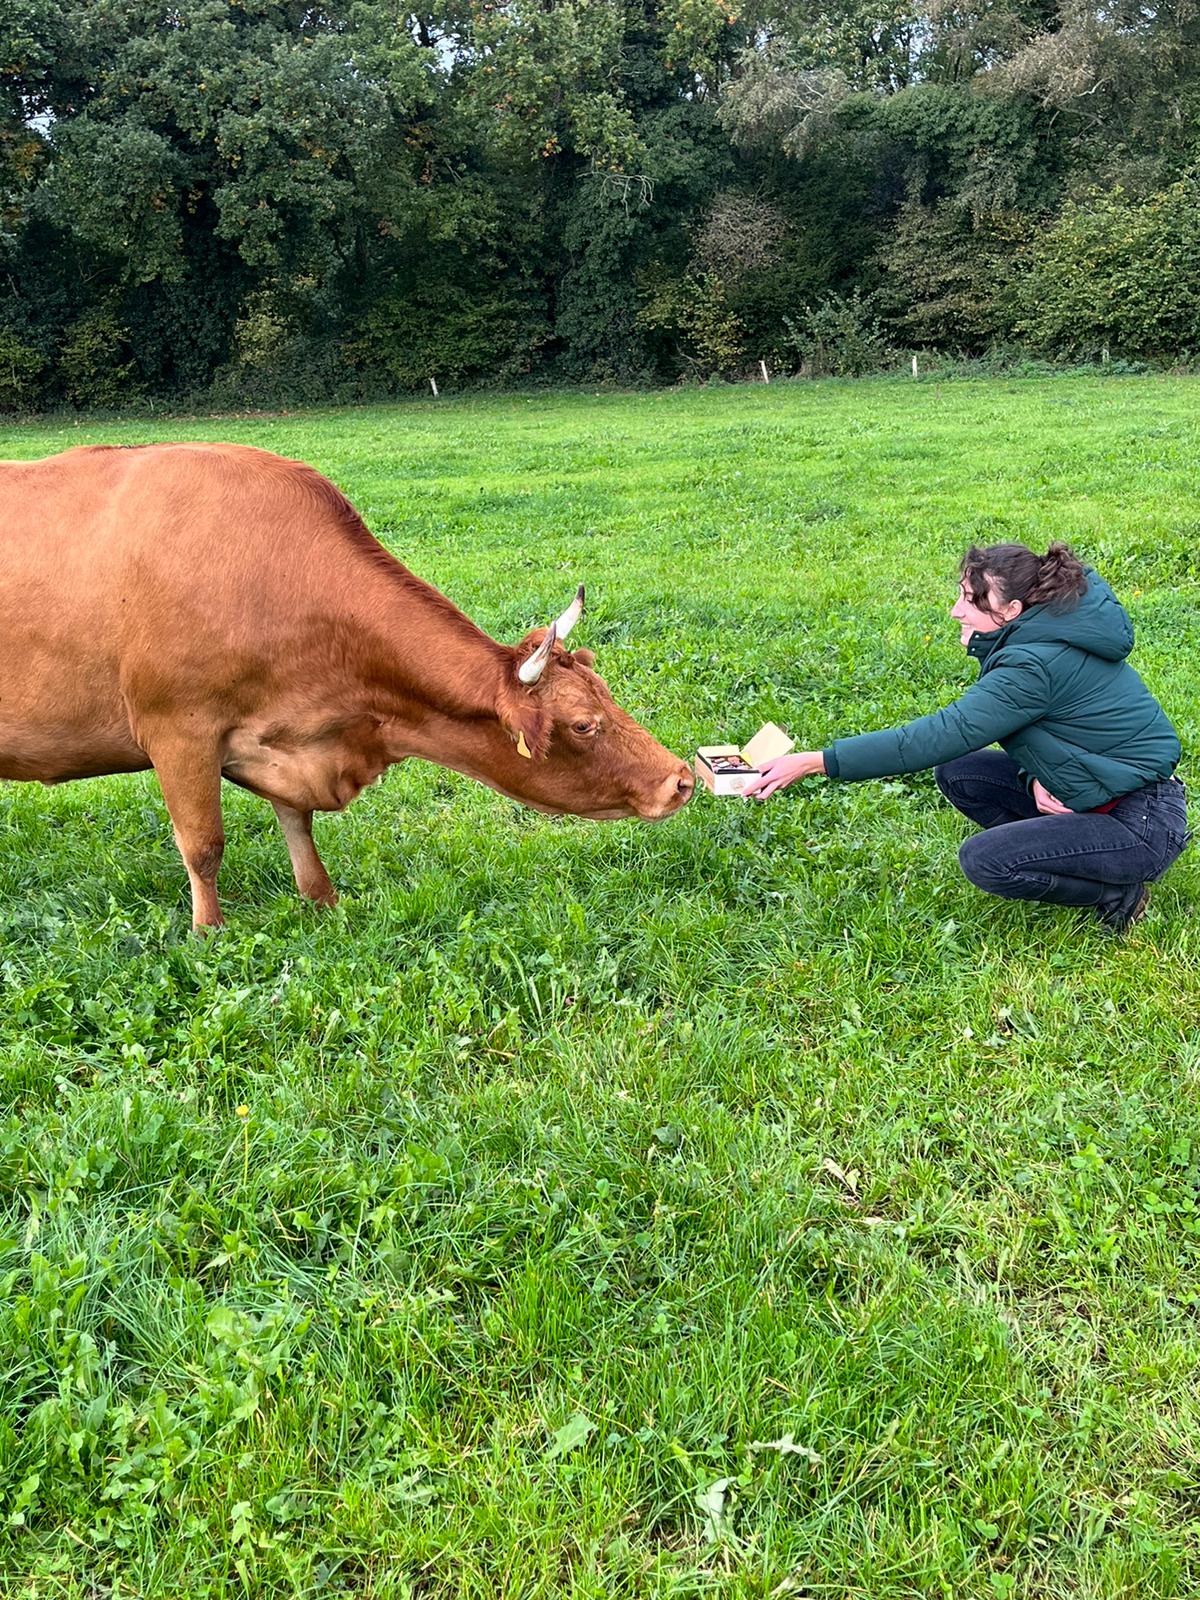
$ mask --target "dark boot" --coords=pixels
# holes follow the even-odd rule
[[[1097,918],[1105,930],[1116,936],[1122,936],[1145,917],[1150,897],[1150,888],[1147,883],[1123,886],[1119,891],[1114,891],[1114,899],[1100,902],[1095,909]]]

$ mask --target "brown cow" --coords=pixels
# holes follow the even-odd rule
[[[133,447],[83,447],[39,461],[0,463],[0,778],[49,782],[155,768],[190,881],[195,927],[222,923],[215,885],[224,845],[220,791],[221,776],[269,800],[279,818],[301,894],[327,904],[337,897],[312,840],[312,812],[341,809],[391,764],[414,755],[454,768],[540,810],[596,818],[666,818],[686,803],[695,785],[691,771],[614,703],[587,650],[565,651],[561,642],[582,609],[582,590],[559,622],[512,647],[497,643],[382,548],[341,493],[313,469],[252,448],[185,442]]]

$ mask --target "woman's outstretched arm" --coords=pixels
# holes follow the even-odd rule
[[[996,667],[948,706],[904,725],[837,740],[823,752],[792,753],[768,764],[743,793],[761,800],[800,778],[819,773],[851,782],[925,770],[988,746],[1018,731],[1042,715],[1050,700],[1050,683],[1045,664],[1029,653],[1007,665]]]

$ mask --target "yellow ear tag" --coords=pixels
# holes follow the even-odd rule
[[[531,760],[531,752],[526,742],[523,730],[519,730],[517,741],[517,751],[523,757]]]

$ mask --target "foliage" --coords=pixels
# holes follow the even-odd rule
[[[558,363],[563,376],[573,379],[633,381],[645,376],[645,360],[636,338],[637,318],[636,266],[646,243],[650,199],[643,187],[596,177],[575,188],[564,208],[564,242],[567,260],[557,286],[554,332],[563,350]]]
[[[193,388],[226,358],[238,317],[255,293],[278,279],[351,280],[365,268],[367,230],[404,218],[406,162],[388,113],[402,87],[415,108],[426,94],[418,49],[392,44],[387,81],[355,69],[355,19],[335,10],[292,12],[258,0],[234,7],[207,0],[180,13],[165,12],[152,0],[91,0],[72,9],[59,55],[52,59],[11,39],[8,48],[22,97],[14,122],[36,111],[45,155],[39,180],[15,219],[11,271],[52,342],[64,342],[78,368],[91,322],[109,318],[133,337],[139,377],[158,391]],[[87,264],[68,307],[40,300],[41,266],[53,254],[73,254]],[[96,388],[63,367],[60,387],[70,399]],[[364,30],[363,53],[378,65],[376,41]],[[402,57],[411,62],[406,79],[396,65]]]
[[[663,55],[668,69],[683,69],[689,92],[700,98],[713,98],[718,94],[730,67],[731,58],[742,38],[746,21],[745,8],[734,0],[659,0],[657,19],[661,34]]]
[[[1200,211],[1197,178],[1190,177],[1139,202],[1118,191],[1069,205],[1060,218],[1033,241],[1027,273],[1020,283],[1015,329],[1034,349],[1058,355],[1093,357],[1104,351],[1129,357],[1179,358],[1200,351]]]
[[[850,295],[830,295],[793,319],[785,317],[792,349],[804,375],[856,377],[879,370],[887,364],[892,355],[882,325],[870,300],[855,289]]]
[[[928,204],[950,196],[976,216],[1018,209],[1036,210],[1055,197],[1061,180],[1057,151],[1037,113],[1021,98],[1008,100],[983,92],[979,87],[931,83],[917,84],[884,100],[859,96],[847,103],[846,117],[886,141],[888,155],[901,169],[907,199]]]
[[[707,369],[710,375],[731,376],[745,360],[744,330],[738,318],[726,303],[724,287],[719,279],[710,274],[705,274],[697,281],[695,295],[688,308],[685,327],[691,339],[694,352],[692,359],[696,369]]]
[[[834,135],[837,125],[836,114],[850,94],[850,84],[844,72],[824,64],[798,66],[791,52],[776,41],[768,41],[766,48],[747,47],[739,63],[740,71],[723,97],[719,113],[722,124],[739,147],[745,150],[780,149],[790,157],[805,158]]]
[[[643,152],[620,79],[620,57],[623,40],[624,8],[617,0],[554,0],[535,8],[512,3],[483,3],[473,10],[473,40],[483,59],[472,84],[495,114],[501,134],[518,154],[531,153],[546,161],[567,150],[587,159],[594,170],[618,174],[638,171]]]
[[[715,196],[693,232],[688,270],[679,275],[660,261],[642,278],[642,302],[637,325],[672,353],[681,373],[700,378],[735,376],[747,364],[746,328],[738,308],[753,308],[756,286],[765,279],[773,281],[788,238],[788,222],[779,207],[762,195],[735,189],[722,189]]]
[[[445,282],[430,284],[425,292],[411,290],[376,302],[366,314],[361,334],[351,351],[363,367],[382,366],[396,386],[409,390],[428,386],[432,377],[440,386],[513,383],[528,375],[551,333],[539,306],[515,284],[461,291]]]
[[[1185,5],[1114,14],[975,0],[951,7],[898,0],[843,0],[822,9],[788,0],[464,0],[406,12],[380,0],[341,0],[316,8],[284,0],[200,0],[172,9],[152,0],[10,0],[0,17],[0,328],[43,361],[22,377],[27,403],[78,403],[90,391],[59,359],[97,318],[125,331],[131,372],[109,392],[179,400],[206,391],[233,402],[401,391],[425,384],[431,364],[457,383],[535,379],[635,383],[786,359],[797,307],[834,295],[874,295],[893,335],[944,353],[1027,339],[1031,354],[1091,349],[1096,337],[1168,363],[1192,349],[1187,309],[1082,327],[1074,340],[1069,287],[1054,287],[1054,252],[1117,280],[1141,277],[1149,222],[1086,247],[1077,217],[1100,212],[1087,195],[1121,190],[1127,208],[1157,210],[1200,161],[1200,13]],[[1032,233],[1046,236],[1018,319],[1012,296]],[[1183,232],[1175,256],[1186,301],[1199,273]],[[1035,285],[1045,279],[1058,312],[1040,318]]]
[[[68,328],[59,353],[58,364],[66,398],[77,405],[116,409],[136,396],[140,390],[129,342],[128,330],[121,325],[112,307],[98,305]]]
[[[780,250],[787,233],[787,221],[778,206],[762,196],[726,188],[717,193],[696,231],[693,256],[700,268],[720,275],[726,282],[736,282],[750,273],[771,268],[779,260]]]
[[[0,411],[17,411],[30,408],[38,393],[37,381],[45,365],[45,360],[38,352],[25,344],[10,330],[0,327]]]
[[[920,347],[977,354],[1012,337],[1014,284],[1032,228],[1020,213],[973,213],[960,202],[947,200],[934,207],[907,205],[878,253],[884,275],[877,296],[882,313],[903,341]]]
[[[819,1594],[889,1600],[1189,1600],[1200,1584],[1192,1485],[1200,1353],[1200,1039],[1196,1018],[1200,854],[1194,846],[1155,889],[1149,919],[1117,946],[1069,911],[983,898],[956,865],[965,828],[925,775],[889,783],[800,785],[759,807],[702,796],[661,826],[544,818],[444,769],[409,761],[317,832],[343,902],[327,915],[300,904],[268,805],[228,785],[224,933],[192,940],[185,877],[150,775],[0,788],[0,1587],[6,1600],[334,1596],[438,1600],[758,1600]],[[340,413],[0,428],[0,456],[36,457],[69,444],[217,436],[274,449],[329,471],[400,557],[508,641],[558,613],[584,578],[590,607],[577,632],[618,699],[681,753],[776,719],[806,747],[946,704],[974,676],[949,615],[958,556],[972,541],[1069,539],[1110,578],[1135,615],[1135,663],[1197,748],[1196,380],[1067,377],[940,384],[898,379],[412,402]]]

